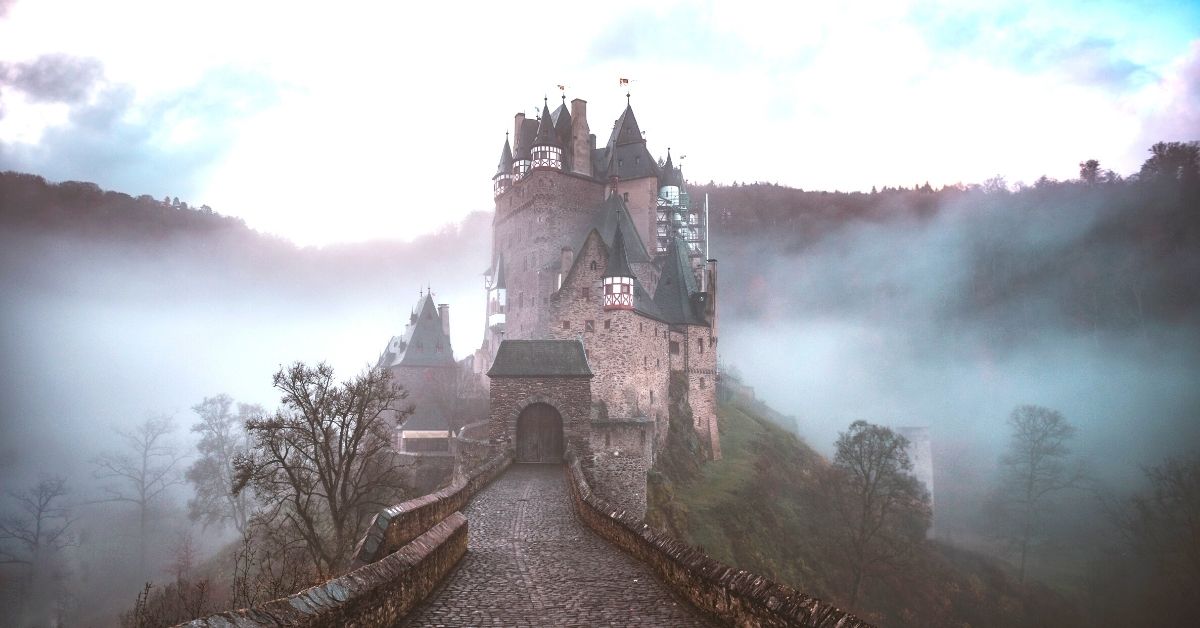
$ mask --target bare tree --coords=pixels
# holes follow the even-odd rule
[[[26,567],[25,609],[32,617],[43,619],[50,613],[51,605],[61,592],[55,590],[61,566],[58,559],[62,550],[75,544],[76,540],[70,530],[75,520],[67,506],[63,503],[68,493],[65,477],[57,476],[46,476],[30,489],[8,493],[19,513],[0,519],[0,564],[14,564]]]
[[[1172,458],[1158,466],[1147,468],[1145,472],[1150,484],[1149,489],[1131,497],[1113,513],[1123,537],[1136,554],[1149,560],[1166,583],[1163,589],[1171,590],[1182,605],[1190,605],[1194,617],[1200,617],[1200,604],[1194,593],[1200,590],[1200,454],[1194,454],[1186,458]]]
[[[195,495],[189,502],[189,516],[194,521],[201,521],[204,527],[232,523],[239,533],[244,533],[250,516],[250,496],[247,491],[233,492],[234,478],[234,460],[247,452],[249,444],[244,428],[245,422],[265,414],[260,405],[238,404],[237,414],[232,413],[233,400],[226,394],[206,398],[192,409],[201,420],[190,428],[201,436],[196,448],[201,456],[186,470],[186,478],[194,487]]]
[[[402,480],[389,443],[399,414],[394,410],[405,393],[384,369],[372,369],[340,384],[335,381],[332,367],[322,363],[313,368],[299,362],[279,370],[274,376],[274,386],[283,393],[282,406],[272,417],[248,420],[246,426],[251,438],[250,454],[238,459],[237,491],[251,484],[265,507],[261,515],[275,532],[303,541],[320,578],[333,576],[348,562],[353,546],[373,514],[402,495]]]
[[[1039,540],[1042,534],[1043,517],[1050,504],[1050,496],[1060,491],[1081,486],[1085,476],[1082,466],[1068,464],[1069,449],[1068,443],[1076,431],[1060,412],[1035,405],[1023,405],[1014,409],[1008,420],[1012,433],[1007,453],[1001,458],[1002,475],[997,497],[1000,516],[997,521],[1002,527],[1002,536],[1008,540],[1018,554],[1018,578],[1024,582],[1029,551]]]
[[[146,419],[132,430],[116,430],[126,445],[124,450],[104,453],[92,460],[96,478],[109,481],[103,488],[107,497],[103,501],[131,503],[137,507],[139,520],[139,569],[145,574],[147,537],[150,511],[169,488],[184,482],[177,467],[184,458],[167,441],[174,428],[171,417],[155,416]]]
[[[835,519],[833,545],[848,563],[851,577],[848,605],[856,604],[864,581],[881,572],[902,566],[923,543],[931,515],[928,493],[912,474],[912,464],[907,453],[908,440],[887,428],[856,420],[837,440],[834,461],[825,483],[831,499],[831,514]]]

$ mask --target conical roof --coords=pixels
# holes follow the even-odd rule
[[[608,251],[608,263],[603,277],[633,277],[635,276],[629,266],[621,222],[617,220],[616,229],[611,246]]]
[[[498,167],[494,179],[502,175],[511,175],[513,166],[513,157],[507,132]]]
[[[682,173],[681,168],[676,168],[673,163],[672,156],[668,147],[667,157],[662,169],[660,176],[660,186],[670,186],[683,187]]]
[[[553,121],[547,106],[544,102],[543,110],[540,118],[536,136],[532,146],[552,146],[561,147],[560,142],[558,140]]]
[[[609,146],[615,146],[643,142],[645,141],[635,116],[632,110],[631,105],[627,104],[627,107],[616,121],[609,141]]]
[[[572,123],[571,115],[564,102],[556,110],[552,116],[555,124],[555,128],[560,137],[569,136]]]

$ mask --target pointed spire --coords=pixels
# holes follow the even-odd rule
[[[607,267],[603,276],[604,278],[615,277],[633,277],[634,275],[629,265],[621,221],[618,219],[612,246],[609,251],[609,255]]]
[[[552,118],[548,109],[547,99],[544,98],[544,103],[535,140],[532,146],[552,146],[561,147],[559,143],[555,132]]]
[[[669,146],[667,149],[667,156],[664,167],[668,173],[673,169],[673,165],[672,161],[671,150]]]
[[[511,175],[513,164],[513,156],[509,140],[509,133],[505,132],[505,140],[500,159],[498,164],[497,171],[493,178],[496,178],[503,175]]]

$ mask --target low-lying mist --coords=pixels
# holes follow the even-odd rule
[[[1057,409],[1079,430],[1071,446],[1103,486],[1126,489],[1142,480],[1142,467],[1196,449],[1200,435],[1200,319],[1196,305],[1199,254],[1186,243],[1195,239],[1195,216],[1147,207],[1132,215],[1126,186],[1090,190],[1077,184],[1056,184],[1018,192],[890,193],[894,200],[871,201],[873,212],[841,220],[782,219],[770,229],[746,228],[746,198],[771,192],[715,188],[713,255],[722,259],[722,361],[737,370],[768,404],[795,417],[798,431],[820,450],[831,454],[837,434],[859,418],[893,427],[923,425],[931,427],[936,495],[935,528],[944,539],[970,534],[1009,437],[1008,414],[1019,404],[1034,404]]]

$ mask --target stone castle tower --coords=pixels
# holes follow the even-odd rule
[[[628,451],[645,441],[646,469],[666,439],[671,375],[686,383],[686,396],[693,412],[693,426],[715,459],[720,457],[716,410],[717,346],[717,261],[706,258],[704,214],[692,208],[680,170],[673,162],[669,150],[663,164],[653,157],[629,103],[602,144],[589,129],[586,100],[574,99],[567,105],[566,98],[553,112],[546,103],[536,120],[517,113],[511,134],[505,139],[493,181],[495,204],[492,235],[492,262],[485,276],[487,303],[484,343],[471,360],[475,377],[485,387],[503,341],[571,341],[581,343],[591,375],[591,442],[600,468],[605,451],[620,451],[612,439],[627,442],[615,425],[642,425],[639,439]],[[528,344],[521,351],[538,351],[538,345]]]

